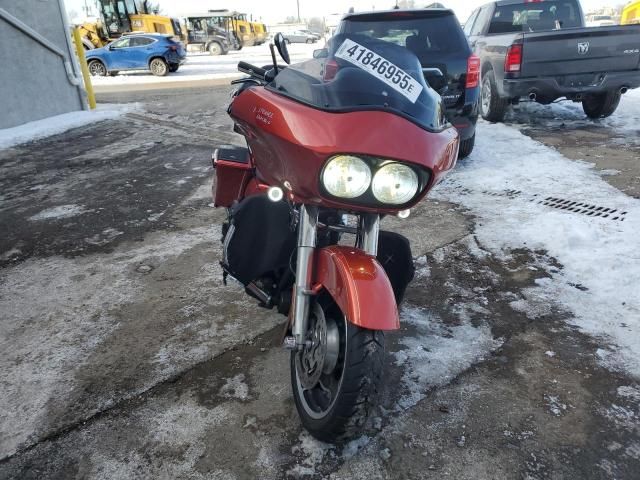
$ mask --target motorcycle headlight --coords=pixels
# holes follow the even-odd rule
[[[361,159],[353,156],[345,155],[341,155],[335,157],[328,162],[325,167],[322,176],[322,182],[324,187],[328,193],[336,197],[345,198],[355,198],[364,194],[368,189],[371,183],[371,171],[368,165]]]
[[[384,166],[377,171],[373,179],[372,186],[372,191],[375,198],[382,203],[397,205],[401,205],[407,203],[418,193],[419,185],[418,177],[413,169],[405,165],[398,163],[391,163]]]

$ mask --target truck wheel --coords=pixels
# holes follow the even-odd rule
[[[473,136],[466,140],[461,141],[458,155],[458,159],[463,159],[469,156],[472,152],[474,148],[476,135],[474,132]]]
[[[376,400],[382,377],[384,350],[384,332],[368,330],[350,324],[331,298],[324,302],[315,301],[311,306],[310,316],[309,346],[303,350],[291,352],[291,380],[295,404],[303,425],[313,436],[322,441],[333,442],[351,437],[362,430]]]
[[[603,93],[587,95],[582,102],[583,110],[587,116],[593,119],[606,118],[613,114],[617,108],[620,102],[622,94],[618,91],[611,91]]]
[[[504,118],[509,103],[508,99],[503,98],[499,96],[495,78],[495,74],[493,70],[488,70],[483,77],[482,84],[480,105],[481,115],[485,120],[493,122],[501,122]]]
[[[216,56],[221,55],[223,49],[222,48],[220,44],[216,42],[212,42],[209,46],[208,49],[209,53],[213,56]]]

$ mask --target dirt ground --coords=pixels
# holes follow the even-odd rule
[[[508,262],[494,257],[474,236],[476,220],[458,205],[429,200],[414,210],[409,220],[385,219],[384,226],[404,233],[411,241],[418,268],[402,311],[402,330],[387,336],[386,384],[379,410],[359,439],[337,446],[316,442],[302,429],[291,398],[287,352],[276,344],[283,318],[255,306],[236,286],[223,286],[219,265],[221,212],[212,208],[210,194],[212,146],[239,142],[226,115],[229,87],[100,94],[100,103],[141,102],[141,109],[124,117],[0,152],[0,310],[0,479],[140,478],[247,479],[312,478],[351,479],[640,479],[640,380],[605,369],[597,362],[599,343],[566,323],[567,311],[552,302],[542,302],[535,318],[514,307],[514,302],[530,299],[537,281],[548,274],[538,264],[552,262],[544,251],[514,250]],[[573,160],[594,162],[607,182],[636,199],[640,193],[640,145],[624,144],[604,127],[564,128],[552,118],[533,121],[524,108],[511,114],[507,122]]]

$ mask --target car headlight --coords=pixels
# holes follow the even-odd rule
[[[346,155],[341,155],[333,158],[326,164],[322,176],[322,182],[324,187],[328,193],[336,197],[345,198],[355,198],[364,194],[368,189],[371,183],[371,171],[368,165],[364,161],[357,157]]]
[[[380,202],[389,204],[400,205],[407,203],[418,193],[419,185],[418,177],[413,169],[405,165],[398,163],[391,163],[384,166],[377,171],[373,179],[372,186],[372,191],[375,198]]]

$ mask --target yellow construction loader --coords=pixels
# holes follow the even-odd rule
[[[173,35],[181,40],[185,40],[181,24],[177,19],[155,14],[151,11],[147,1],[131,0],[99,0],[98,3],[100,11],[99,20],[95,22],[87,22],[79,26],[82,36],[83,44],[86,49],[99,48],[119,37],[123,34],[132,32],[161,33]]]

